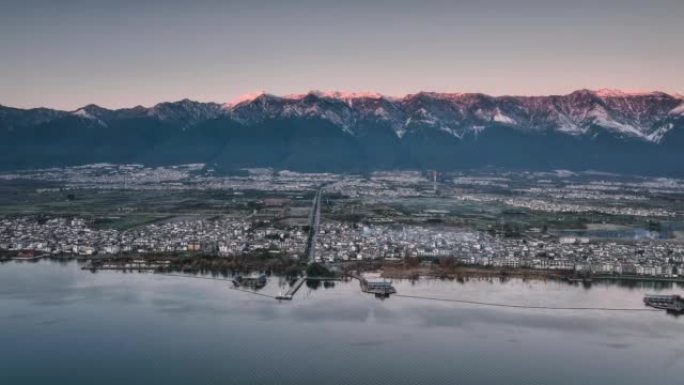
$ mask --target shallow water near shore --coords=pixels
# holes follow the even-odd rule
[[[42,261],[35,263],[10,262],[0,265],[0,384],[68,384],[189,384],[385,384],[476,384],[679,383],[684,369],[684,317],[677,318],[658,311],[625,312],[499,308],[394,296],[383,300],[361,293],[357,281],[336,282],[332,287],[305,285],[290,302],[232,290],[230,282],[139,273],[104,271],[96,273],[81,270],[75,262]],[[464,283],[437,280],[393,281],[399,294],[530,306],[643,308],[642,298],[645,293],[682,293],[677,286],[620,285],[613,283],[594,283],[591,288],[554,281],[490,280],[472,279]],[[261,293],[275,295],[284,289],[285,281],[273,276]]]

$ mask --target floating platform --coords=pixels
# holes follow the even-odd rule
[[[259,289],[264,287],[267,282],[267,278],[265,274],[253,274],[248,276],[236,276],[233,280],[234,285],[237,287],[246,287]]]
[[[392,281],[368,281],[364,279],[360,281],[361,283],[361,288],[363,292],[373,294],[379,297],[388,297],[392,294],[396,294],[396,289],[392,285]]]
[[[646,295],[644,298],[644,304],[653,308],[665,310],[669,313],[678,314],[684,314],[684,300],[681,296],[677,295]]]
[[[352,273],[348,273],[349,277],[359,280],[360,285],[362,292],[367,293],[373,294],[377,297],[385,298],[397,292],[395,288],[392,286],[392,282],[383,280],[381,281],[370,281],[360,275]]]

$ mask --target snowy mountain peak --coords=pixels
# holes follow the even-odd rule
[[[174,102],[168,102],[160,103],[151,108],[146,111],[147,116],[156,118],[162,121],[179,123],[184,127],[188,127],[193,126],[201,122],[219,117],[228,113],[222,104],[214,103],[204,103],[195,101],[188,99],[184,99]]]
[[[95,118],[92,114],[88,112],[88,110],[84,108],[80,108],[80,109],[73,111],[72,114],[79,117],[87,119],[95,119]]]
[[[684,100],[680,105],[676,107],[669,112],[670,115],[679,115],[684,116]]]
[[[86,118],[99,118],[103,114],[111,112],[111,110],[101,107],[95,104],[89,104],[76,110],[72,112],[72,114],[78,116]]]
[[[385,97],[382,94],[374,92],[361,92],[339,91],[325,91],[313,90],[309,93],[323,98],[336,99],[342,100],[367,98],[368,99],[379,99]]]
[[[101,126],[108,126],[105,122],[109,116],[113,113],[113,111],[99,106],[95,104],[90,104],[71,112],[71,114],[80,118],[93,121],[94,122]]]
[[[577,90],[570,94],[590,96],[594,96],[601,99],[627,98],[656,97],[677,98],[676,94],[670,94],[660,91],[638,90],[632,90],[614,89],[605,88],[596,90],[585,89]]]
[[[264,97],[268,95],[265,91],[258,91],[256,92],[252,92],[241,95],[226,104],[226,107],[233,108],[239,105],[253,102],[258,99]]]
[[[609,89],[605,88],[594,91],[597,96],[604,97],[625,97],[644,96],[658,94],[661,92],[652,91],[632,90]]]

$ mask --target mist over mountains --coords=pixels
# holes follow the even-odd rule
[[[630,93],[613,90],[579,90],[567,95],[549,96],[491,96],[480,94],[417,93],[398,98],[366,93],[321,92],[284,96],[256,94],[230,104],[204,103],[187,100],[115,110],[89,105],[73,111],[61,111],[44,108],[22,109],[0,106],[0,169],[55,167],[101,162],[159,165],[202,162],[224,170],[252,167],[269,167],[307,171],[361,171],[383,169],[429,169],[448,170],[490,167],[541,170],[554,169],[589,170],[651,175],[684,175],[684,97],[660,92]]]

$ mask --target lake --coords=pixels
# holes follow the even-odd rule
[[[278,302],[271,298],[233,290],[227,281],[108,271],[93,273],[81,270],[75,262],[42,261],[35,263],[8,262],[0,265],[0,384],[331,384],[608,384],[681,383],[684,370],[684,317],[677,318],[658,311],[603,311],[511,309],[398,297],[381,300],[361,292],[357,281],[336,282],[334,287],[303,287],[291,302]],[[399,294],[538,306],[641,308],[644,293],[681,293],[682,289],[667,285],[656,290],[643,285],[595,284],[590,288],[552,281],[492,280],[449,281],[425,280],[393,282]],[[283,281],[273,276],[261,292],[272,296],[282,290]]]

